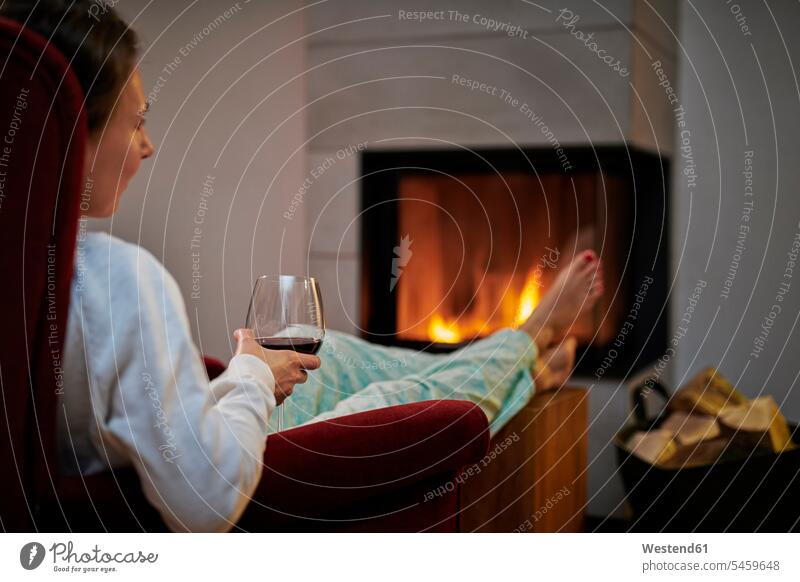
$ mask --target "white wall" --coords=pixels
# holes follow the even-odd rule
[[[763,392],[773,395],[789,418],[800,421],[800,396],[796,388],[800,342],[796,327],[800,306],[800,268],[795,266],[793,278],[784,278],[788,252],[800,228],[800,161],[800,95],[795,67],[800,65],[800,41],[795,33],[800,22],[800,7],[795,3],[719,2],[682,2],[680,20],[682,51],[679,63],[680,97],[687,111],[686,128],[699,174],[695,188],[690,188],[682,172],[686,162],[677,161],[674,173],[674,263],[678,280],[672,299],[674,326],[678,326],[697,280],[708,281],[684,338],[680,339],[673,383],[706,365],[716,365],[751,397]],[[770,329],[758,358],[751,356],[755,341],[774,304],[782,308]],[[753,197],[745,197],[744,159],[746,150],[753,150],[752,177]],[[734,264],[740,225],[749,226],[738,268]],[[737,5],[751,34],[741,30],[733,15]],[[791,285],[782,302],[775,300],[782,281]],[[745,203],[752,199],[753,209],[749,223],[742,218]],[[729,298],[722,298],[722,290],[733,269]]]
[[[116,6],[141,36],[144,54],[141,67],[145,89],[153,102],[146,126],[159,152],[143,165],[113,220],[96,225],[124,239],[141,244],[162,260],[182,288],[196,340],[203,352],[225,358],[231,354],[230,331],[243,325],[254,276],[269,272],[304,273],[307,242],[303,207],[291,222],[282,218],[306,168],[304,115],[298,112],[305,102],[304,77],[289,81],[305,67],[304,20],[301,12],[273,22],[301,6],[298,0],[259,2],[216,0],[166,2],[127,0]],[[203,195],[203,183],[213,175],[213,195]],[[191,247],[196,227],[200,229],[199,246]],[[177,57],[181,59],[172,70],[163,69]]]

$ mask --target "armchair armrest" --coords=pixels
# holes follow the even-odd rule
[[[348,512],[348,508],[383,497],[442,475],[455,474],[462,466],[479,461],[488,449],[489,437],[487,417],[478,406],[467,401],[435,400],[383,408],[310,424],[270,435],[267,442],[264,473],[251,502],[238,525],[245,530],[262,530],[287,519],[313,520]]]

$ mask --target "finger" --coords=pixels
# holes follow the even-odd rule
[[[321,364],[321,360],[317,355],[298,354],[300,357],[300,364],[304,369],[309,370],[314,370],[320,368]]]
[[[302,359],[305,355],[293,350],[289,349],[282,349],[278,350],[271,350],[271,352],[277,354],[281,355],[287,359],[287,365],[292,365],[300,367],[305,367],[302,365],[303,361]]]
[[[306,371],[301,369],[302,370],[299,370],[295,380],[295,384],[301,384],[305,383],[308,379],[308,375]]]
[[[234,339],[238,342],[244,341],[250,339],[255,339],[255,335],[253,330],[248,328],[241,328],[234,331]]]

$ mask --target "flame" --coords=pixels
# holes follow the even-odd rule
[[[503,297],[494,314],[485,314],[467,315],[453,320],[449,320],[439,313],[432,315],[427,326],[427,332],[429,339],[436,342],[449,344],[458,343],[467,339],[484,335],[504,327],[517,327],[528,319],[540,301],[540,291],[541,285],[537,271],[530,271],[520,292],[510,291]],[[506,314],[504,319],[501,314]]]
[[[440,314],[435,314],[431,319],[428,328],[429,337],[433,340],[442,343],[457,343],[461,341],[461,334],[458,330],[458,324],[455,322],[446,323]]]
[[[515,328],[524,323],[530,316],[539,302],[540,298],[539,290],[541,285],[534,271],[528,277],[519,298],[517,313],[514,323]]]

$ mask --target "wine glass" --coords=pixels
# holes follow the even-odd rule
[[[245,327],[253,330],[256,340],[263,348],[278,350],[291,350],[306,354],[316,354],[321,348],[325,333],[325,326],[321,294],[317,280],[312,277],[281,275],[265,275],[258,278],[255,283],[247,314]],[[278,432],[283,428],[283,404],[278,411]]]

